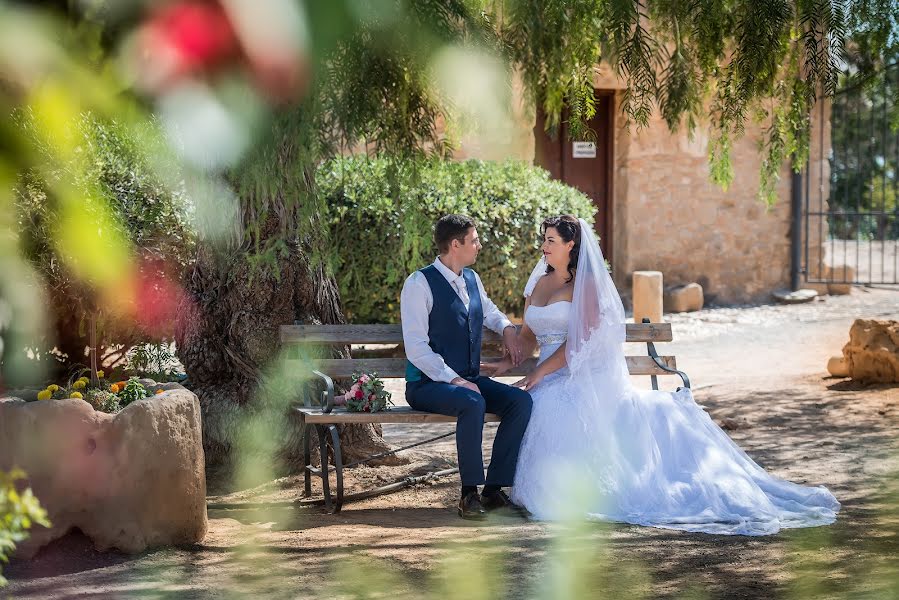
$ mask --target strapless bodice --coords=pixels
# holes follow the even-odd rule
[[[543,306],[529,306],[524,316],[524,320],[537,339],[540,350],[540,362],[549,357],[566,340],[568,331],[571,302],[567,301],[559,301]]]

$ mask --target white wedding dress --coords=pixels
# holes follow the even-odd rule
[[[707,533],[753,535],[773,534],[781,529],[824,525],[834,522],[840,504],[826,488],[801,486],[770,475],[743,452],[694,400],[689,389],[672,392],[635,389],[630,382],[621,344],[601,334],[612,327],[598,327],[577,344],[580,354],[572,355],[568,342],[568,366],[549,375],[531,390],[533,411],[520,451],[511,498],[541,520],[587,518]],[[577,332],[577,315],[571,302],[562,301],[541,307],[529,306],[523,319],[539,340],[540,362],[544,361]],[[614,300],[621,301],[614,289],[583,294],[575,285],[575,301],[605,294],[600,319],[614,312]],[[583,253],[578,278],[584,273]],[[624,319],[622,308],[614,319]]]

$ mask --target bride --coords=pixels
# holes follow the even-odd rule
[[[688,388],[673,392],[638,390],[631,385],[622,347],[625,337],[625,313],[592,230],[586,222],[567,215],[543,221],[543,254],[524,290],[526,301],[520,340],[525,349],[540,345],[538,367],[516,384],[531,392],[534,410],[521,446],[512,497],[538,520],[564,519],[573,504],[585,508],[588,518],[715,534],[767,535],[786,528],[832,524],[841,505],[826,488],[801,486],[769,475],[735,444],[696,402]],[[490,375],[500,375],[512,366],[509,360],[481,365]]]

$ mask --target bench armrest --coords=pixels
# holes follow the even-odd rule
[[[653,343],[649,342],[647,345],[649,355],[659,368],[667,372],[677,374],[681,379],[686,389],[690,389],[691,385],[688,376],[682,371],[668,367],[663,361],[661,361]]]
[[[321,378],[325,382],[326,389],[322,391],[322,397],[320,403],[324,413],[329,413],[333,410],[334,404],[334,384],[332,379],[327,375],[317,370],[312,370],[313,374]]]

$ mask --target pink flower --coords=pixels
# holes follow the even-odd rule
[[[364,384],[364,383],[368,383],[370,381],[370,377],[366,374],[364,374],[360,377],[359,381]]]
[[[376,399],[376,395],[373,393],[368,396],[369,401],[373,401]]]
[[[164,58],[165,68],[157,73],[152,73],[147,69],[148,82],[157,86],[175,82],[186,75],[220,65],[240,55],[239,43],[228,16],[219,3],[188,1],[167,4],[153,13],[139,31],[138,37],[141,53]]]

